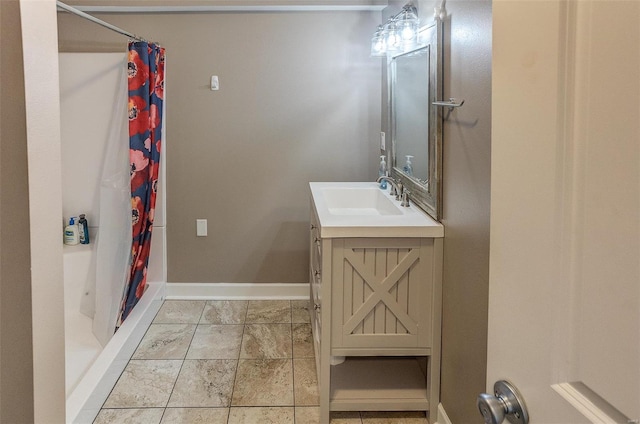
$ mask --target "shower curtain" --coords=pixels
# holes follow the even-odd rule
[[[132,234],[131,252],[128,279],[122,300],[117,327],[124,321],[143,294],[146,284],[147,272],[151,243],[160,162],[164,91],[164,79],[165,49],[155,44],[143,42],[129,42],[128,67],[127,66],[129,100],[128,104],[129,128],[129,144]]]
[[[129,158],[127,114],[127,57],[125,53],[119,66],[121,70],[120,81],[109,126],[109,134],[103,161],[99,192],[99,211],[100,221],[95,243],[96,253],[95,296],[92,302],[94,313],[88,313],[93,319],[93,332],[98,341],[104,346],[109,342],[116,329],[123,291],[128,275],[131,246],[131,215]],[[90,295],[92,290],[88,289],[86,294]]]

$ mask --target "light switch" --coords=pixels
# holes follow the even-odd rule
[[[196,235],[199,236],[207,236],[207,220],[205,219],[197,219],[196,222]]]
[[[214,76],[216,75],[212,76],[211,77],[210,87],[213,92],[214,91],[219,90],[219,81],[218,76]]]
[[[385,132],[380,132],[380,149],[382,150],[386,150],[386,137]]]

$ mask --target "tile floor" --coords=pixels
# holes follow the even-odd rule
[[[313,424],[319,421],[317,380],[308,305],[308,301],[261,300],[257,301],[165,301],[102,408],[94,423],[163,424],[196,424],[200,423],[249,424]],[[353,412],[332,414],[331,424],[427,424],[424,413]]]

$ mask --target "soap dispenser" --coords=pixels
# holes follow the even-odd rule
[[[78,227],[75,221],[76,217],[71,217],[68,225],[64,229],[64,244],[69,245],[77,245],[79,242],[79,238]]]
[[[380,162],[378,174],[378,177],[387,176],[387,168],[386,164],[385,157],[386,156],[382,155],[380,157]],[[387,181],[383,179],[380,183],[379,187],[382,189],[386,189],[387,187]]]
[[[411,159],[415,156],[410,155],[406,155],[406,160],[403,170],[408,176],[413,176],[413,171]]]

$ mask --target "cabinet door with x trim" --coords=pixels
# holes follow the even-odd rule
[[[411,238],[379,239],[353,238],[353,239],[333,239],[332,266],[332,347],[340,349],[358,348],[393,349],[407,349],[407,354],[429,354],[432,345],[433,259],[434,240],[430,239]]]

